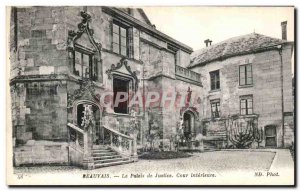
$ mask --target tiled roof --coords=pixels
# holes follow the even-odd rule
[[[209,62],[219,59],[226,58],[234,56],[241,54],[250,53],[259,50],[285,43],[287,41],[255,33],[245,35],[231,38],[221,42],[217,43],[205,48],[196,51],[192,53],[191,58],[191,64],[187,67],[193,67],[198,65],[202,65]]]

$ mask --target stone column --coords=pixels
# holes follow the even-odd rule
[[[136,139],[137,135],[138,134],[134,134],[133,137],[132,153],[132,157],[133,161],[136,161],[134,162],[138,161],[137,148],[137,137]]]
[[[90,124],[84,131],[84,152],[83,163],[83,167],[86,169],[94,169],[94,161],[92,157],[92,149],[93,145],[92,134],[92,124]]]

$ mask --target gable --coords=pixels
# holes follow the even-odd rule
[[[88,48],[92,50],[95,50],[95,48],[93,44],[91,42],[87,34],[85,33],[83,33],[80,38],[79,37],[76,41],[76,44],[78,44],[84,47]]]
[[[151,26],[152,26],[152,25],[149,19],[143,10],[144,9],[138,8],[118,8],[118,9],[127,14],[142,22]]]
[[[132,9],[132,16],[141,21],[142,22],[143,22],[149,25],[152,25],[149,19],[143,10],[144,9],[138,8],[136,9]]]

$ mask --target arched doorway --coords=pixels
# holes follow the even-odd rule
[[[189,111],[185,111],[187,112],[184,112],[183,117],[183,131],[185,139],[191,139],[194,131],[194,128],[195,118],[193,113]]]
[[[99,145],[100,143],[100,132],[101,120],[101,116],[100,107],[96,104],[92,102],[88,101],[80,101],[82,102],[77,102],[76,107],[75,117],[77,126],[82,129],[84,128],[82,123],[85,113],[85,111],[88,107],[92,112],[92,117],[94,122],[94,126],[92,130],[92,138],[93,144]]]

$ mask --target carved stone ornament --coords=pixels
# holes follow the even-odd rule
[[[117,63],[116,67],[115,64],[112,64],[110,69],[107,70],[106,73],[108,75],[108,79],[112,79],[112,74],[124,66],[129,73],[131,77],[133,77],[135,81],[135,90],[139,89],[138,88],[139,80],[137,76],[136,71],[132,71],[130,65],[129,67],[128,62],[126,58],[122,58],[119,63]]]
[[[10,91],[12,94],[16,93],[16,95],[20,96],[21,92],[23,92],[25,89],[24,84],[15,84],[10,87]]]
[[[194,114],[196,120],[200,119],[199,118],[199,111],[198,113],[197,108],[193,107],[182,107],[180,110],[180,116],[184,116],[182,115],[186,112],[190,112]]]
[[[100,58],[101,58],[101,52],[100,52],[102,47],[101,43],[98,43],[95,41],[93,36],[94,32],[93,30],[89,28],[89,23],[91,20],[91,16],[87,13],[83,11],[81,11],[80,14],[82,18],[81,24],[80,22],[78,25],[78,31],[76,32],[72,30],[69,31],[68,34],[67,46],[69,51],[70,50],[72,51],[74,50],[74,46],[76,42],[76,40],[80,38],[84,32],[85,33],[88,35],[89,40],[96,49],[98,53]]]
[[[84,114],[82,118],[82,122],[81,126],[85,128],[83,129],[86,129],[90,127],[90,125],[94,125],[95,123],[95,121],[93,116],[92,105],[86,104],[85,103],[84,108],[85,108],[83,112]]]
[[[73,93],[74,94],[68,94],[68,107],[72,107],[75,100],[78,100],[84,97],[86,99],[85,95],[88,93],[88,95],[90,95],[93,100],[94,101],[98,102],[100,99],[100,95],[95,93],[95,89],[94,85],[92,81],[88,79],[85,79],[80,82],[80,88],[75,90]]]

